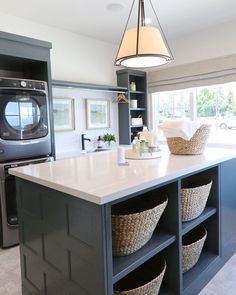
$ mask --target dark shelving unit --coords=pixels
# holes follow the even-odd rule
[[[191,290],[192,284],[196,284],[196,280],[200,279],[208,269],[212,267],[220,254],[220,246],[219,197],[219,183],[218,179],[219,175],[218,166],[215,166],[196,173],[188,175],[176,181],[154,189],[150,191],[153,195],[164,194],[168,195],[168,204],[162,217],[158,224],[151,240],[146,245],[136,252],[130,255],[121,257],[113,257],[113,284],[118,282],[144,263],[159,253],[164,256],[167,262],[167,267],[160,293],[161,295],[182,294],[188,294],[188,290]],[[181,188],[185,187],[186,183],[201,183],[212,181],[213,181],[211,189],[206,206],[201,215],[191,221],[185,222],[181,222]],[[202,223],[207,230],[207,236],[202,253],[199,260],[195,266],[184,274],[182,272],[182,236],[186,234]],[[145,192],[135,198],[145,197]],[[126,197],[121,203],[126,201],[130,197]]]
[[[200,224],[207,219],[216,213],[217,209],[212,207],[206,207],[201,215],[197,218],[193,220],[187,222],[183,222],[182,225],[182,235],[186,234],[187,233],[195,227]]]
[[[195,266],[185,273],[183,275],[183,293],[187,295],[188,294],[196,294],[195,287],[196,280],[199,280],[206,275],[208,269],[213,267],[215,262],[218,260],[221,254],[220,229],[220,213],[219,215],[220,208],[219,185],[219,168],[220,167],[216,166],[195,174],[182,179],[181,186],[186,180],[193,181],[200,180],[204,180],[208,182],[211,180],[213,181],[210,193],[207,202],[206,206],[204,210],[201,215],[194,219],[190,221],[186,222],[182,222],[182,237],[199,225],[204,225],[207,231],[207,235],[205,243],[202,252],[198,261]]]
[[[158,253],[173,243],[176,239],[175,235],[169,234],[170,233],[160,232],[156,231],[153,235],[151,240],[143,247],[139,250],[131,255],[120,257],[114,257],[113,262],[113,283],[115,283],[133,270]]]
[[[211,252],[203,250],[203,252],[202,252],[198,262],[193,268],[186,272],[183,276],[183,289],[186,294],[191,287],[191,284],[198,278],[202,275],[204,276],[204,274],[208,269],[214,263],[218,260],[219,256]]]
[[[168,184],[147,190],[141,194],[137,194],[135,198],[128,196],[120,202],[114,202],[114,206],[118,205],[119,207],[122,203],[131,199],[135,200],[135,199],[148,197],[157,198],[162,195],[167,195],[168,199],[168,203],[150,241],[140,249],[134,253],[127,256],[119,257],[113,257],[113,285],[139,267],[150,259],[160,254],[165,257],[168,266],[163,281],[163,287],[160,291],[160,294],[179,294],[181,287],[180,282],[182,274],[179,269],[180,257],[178,250],[179,248],[179,232],[180,228],[179,201],[178,193],[180,184],[177,180]]]
[[[137,71],[133,70],[118,70],[117,73],[117,83],[119,87],[126,87],[128,90],[127,94],[129,102],[133,99],[138,101],[138,108],[130,108],[130,103],[126,104],[119,104],[119,140],[120,144],[131,144],[131,143],[135,136],[139,132],[143,130],[143,126],[147,126],[147,87],[146,72]],[[131,118],[136,118],[141,116],[143,120],[143,125],[135,125],[135,126],[131,124]],[[130,83],[135,81],[137,91],[130,91]]]

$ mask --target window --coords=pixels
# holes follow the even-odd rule
[[[209,143],[229,145],[236,145],[236,82],[218,85],[214,85],[205,87],[201,87],[179,90],[153,93],[153,120],[154,128],[166,120],[178,118],[187,118],[212,125]],[[162,132],[160,132],[160,139],[164,140]]]

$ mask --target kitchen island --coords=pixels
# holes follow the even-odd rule
[[[161,253],[167,261],[167,267],[160,294],[196,294],[236,250],[236,200],[234,194],[236,190],[236,151],[223,149],[207,149],[202,156],[183,156],[171,155],[167,149],[163,149],[161,158],[149,160],[129,160],[130,166],[117,166],[117,152],[99,153],[53,162],[11,169],[10,173],[17,177],[17,194],[20,235],[20,245],[23,294],[45,294],[108,295],[112,295],[117,283],[138,268]],[[122,257],[112,257],[112,211],[117,206],[131,199],[143,197],[150,192],[157,196],[164,192],[168,197],[168,205],[150,241],[135,253]],[[213,182],[211,192],[205,209],[199,217],[191,221],[182,223],[181,218],[181,189],[183,181],[193,178],[210,178]],[[182,237],[201,223],[206,227],[208,234],[200,260],[193,268],[184,274],[182,272]]]

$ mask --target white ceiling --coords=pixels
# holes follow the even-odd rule
[[[114,43],[118,43],[121,38],[128,15],[132,0],[57,0],[22,0],[18,1],[14,0],[0,0],[0,12],[9,14],[62,29],[92,37],[98,39]],[[161,23],[167,39],[174,38],[223,23],[231,21],[236,19],[236,0],[152,0]],[[106,6],[111,3],[119,3],[123,5],[124,9],[116,12],[107,10]]]

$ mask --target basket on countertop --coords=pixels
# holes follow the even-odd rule
[[[114,290],[114,295],[158,295],[160,288],[166,268],[166,262],[164,257],[155,257],[141,266],[128,275],[118,283],[114,286],[115,292]]]
[[[146,244],[151,238],[159,220],[162,214],[166,207],[168,200],[167,195],[161,195],[153,197],[153,195],[146,195],[142,197],[137,199],[133,198],[125,202],[115,205],[112,211],[112,248],[114,256],[123,256],[128,255],[136,251]]]
[[[190,140],[186,140],[182,138],[178,137],[171,137],[167,138],[167,142],[169,149],[172,154],[183,155],[195,155],[202,154],[205,148],[210,132],[210,125],[204,124],[203,124],[195,133]]]
[[[193,267],[198,261],[200,256],[207,236],[207,232],[206,228],[202,225],[196,228],[190,232],[186,234],[183,238],[182,246],[183,254],[182,269],[183,273],[187,271]]]
[[[205,184],[201,183],[201,185],[196,186],[196,182],[191,182],[183,181],[183,186],[185,186],[181,191],[182,214],[182,220],[183,222],[192,220],[193,219],[198,217],[204,211],[210,192],[212,185],[213,181],[205,181]]]

